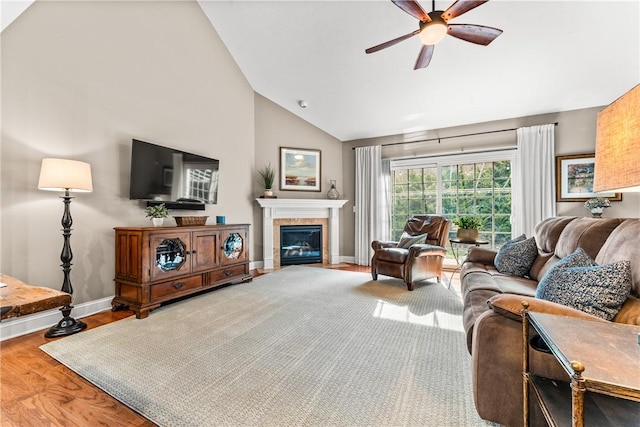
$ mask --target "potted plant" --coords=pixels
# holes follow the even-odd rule
[[[163,225],[164,218],[166,218],[169,212],[164,203],[157,205],[149,206],[145,209],[146,217],[150,217],[154,226],[159,227]]]
[[[466,241],[471,242],[476,241],[478,237],[478,231],[484,224],[484,219],[478,216],[474,215],[469,215],[465,216],[461,216],[451,221],[458,226],[457,234],[457,238],[462,241]]]
[[[592,198],[586,201],[585,202],[584,206],[591,212],[593,217],[601,217],[604,208],[610,207],[610,202],[608,198],[604,197],[595,197],[597,198]]]
[[[270,163],[262,169],[258,171],[261,178],[262,183],[264,191],[264,197],[273,197],[273,193],[272,189],[275,178],[275,170]]]

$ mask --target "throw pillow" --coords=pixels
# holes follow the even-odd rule
[[[630,261],[620,261],[612,264],[598,265],[579,247],[575,252],[562,259],[546,273],[539,283],[536,293],[536,297],[571,307],[607,320],[612,320],[628,297],[631,289],[631,270]]]
[[[499,272],[505,274],[522,277],[526,276],[529,272],[534,262],[538,255],[538,251],[534,236],[528,239],[524,234],[509,241],[502,246],[497,253],[494,261],[494,265]]]
[[[401,248],[405,248],[407,249],[411,246],[415,244],[422,244],[426,243],[427,233],[413,236],[406,232],[403,233],[400,240],[395,247]]]

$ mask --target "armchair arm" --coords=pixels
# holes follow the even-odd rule
[[[493,249],[470,246],[465,261],[481,263],[481,264],[492,265],[494,264],[494,260],[498,250]]]
[[[517,320],[521,320],[522,301],[529,302],[529,311],[532,312],[546,313],[592,320],[607,321],[601,318],[567,306],[549,301],[540,299],[533,297],[514,294],[501,294],[491,297],[487,302],[491,309],[497,313]]]
[[[425,256],[440,256],[445,257],[447,253],[446,249],[440,246],[433,245],[427,244],[413,244],[409,249],[409,257],[413,257],[413,258]]]
[[[383,241],[373,240],[371,244],[372,249],[375,251],[379,249],[386,248],[396,247],[398,242],[388,241]]]

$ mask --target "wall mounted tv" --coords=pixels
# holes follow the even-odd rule
[[[180,209],[205,210],[205,204],[217,204],[219,169],[219,160],[206,157],[146,142],[133,139],[131,154],[130,199],[146,200],[148,206],[163,203],[170,209]]]

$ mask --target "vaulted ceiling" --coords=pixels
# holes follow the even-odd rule
[[[413,66],[421,46],[417,36],[367,56],[365,49],[418,29],[418,21],[387,0],[350,0],[236,1],[198,0],[201,6],[255,91],[342,141],[379,136],[401,134],[516,117],[606,105],[640,82],[640,0],[611,1],[557,0],[551,1],[492,0],[454,19],[451,23],[471,23],[500,28],[505,32],[487,47],[476,45],[448,36],[436,46],[431,64],[425,69],[414,71]],[[2,30],[30,4],[30,0],[2,0]],[[445,10],[454,0],[435,1],[436,10]],[[427,12],[432,10],[432,2],[424,0],[420,3]],[[304,110],[297,104],[303,99],[308,105]]]
[[[640,81],[640,1],[540,1],[492,0],[454,19],[451,23],[471,23],[500,28],[505,32],[488,46],[476,45],[448,36],[436,46],[431,64],[425,69],[414,71],[413,67],[421,45],[417,36],[381,51],[367,55],[365,49],[418,29],[418,21],[387,0],[360,1],[200,1],[200,4],[255,91],[343,141],[354,139],[412,132],[538,114],[607,105]],[[454,0],[435,1],[436,10],[445,10]],[[427,12],[431,11],[431,1],[422,0],[421,4]],[[307,101],[307,109],[299,108],[298,100]]]

